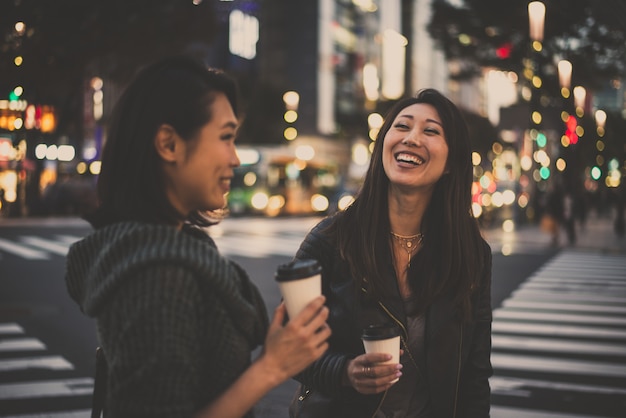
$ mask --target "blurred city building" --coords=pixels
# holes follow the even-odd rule
[[[343,209],[358,188],[368,164],[372,145],[385,112],[397,100],[413,93],[423,86],[448,90],[446,62],[441,51],[436,48],[426,29],[430,16],[430,0],[391,0],[383,3],[371,0],[340,1],[336,0],[302,2],[284,1],[262,2],[254,16],[259,20],[259,32],[253,77],[256,94],[250,97],[246,118],[241,130],[240,150],[258,154],[250,165],[244,163],[239,171],[245,180],[230,195],[231,211],[270,214],[328,212]],[[230,72],[249,75],[251,66],[241,66],[241,57],[228,62]],[[231,10],[238,10],[238,2],[230,2]]]
[[[511,229],[516,222],[538,221],[550,183],[572,184],[587,195],[603,191],[607,196],[621,185],[625,169],[623,122],[626,117],[624,80],[618,78],[598,89],[569,85],[557,62],[567,57],[548,55],[534,26],[550,25],[550,13],[534,23],[526,7],[530,2],[514,2],[524,8],[524,33],[517,33],[515,42],[523,46],[520,71],[503,71],[495,65],[484,65],[470,77],[461,77],[469,66],[467,57],[447,57],[441,39],[433,39],[431,25],[436,8],[463,6],[462,0],[242,0],[224,1],[188,0],[195,5],[205,7],[207,25],[214,25],[200,33],[210,42],[188,41],[179,50],[199,54],[210,66],[223,68],[237,78],[241,87],[243,123],[238,141],[242,163],[229,198],[231,213],[275,215],[288,214],[327,213],[344,208],[357,190],[369,163],[370,151],[385,112],[396,101],[426,87],[438,88],[462,108],[469,125],[474,147],[474,213],[485,224],[501,223]],[[57,130],[58,109],[43,103],[32,103],[22,98],[20,89],[12,90],[8,100],[0,99],[0,216],[42,214],[52,211],[70,214],[90,208],[102,145],[106,142],[107,119],[124,83],[110,75],[112,65],[107,56],[95,56],[88,61],[80,79],[81,103],[73,117],[80,129],[78,137]],[[489,50],[494,63],[508,59],[515,49],[508,40]],[[471,47],[476,40],[463,31],[449,35],[460,48]],[[593,165],[579,158],[583,146],[586,154],[595,156]],[[607,120],[606,114],[621,116],[621,125]],[[16,23],[11,36],[19,40],[21,27]],[[552,84],[562,76],[561,92]],[[610,148],[619,150],[607,157]]]

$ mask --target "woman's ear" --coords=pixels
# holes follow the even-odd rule
[[[177,147],[179,147],[178,140],[178,136],[172,126],[163,123],[157,130],[154,140],[154,144],[157,152],[162,159],[167,162],[175,162],[177,155]]]

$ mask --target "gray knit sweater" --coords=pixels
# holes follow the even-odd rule
[[[252,350],[262,343],[268,326],[266,309],[258,290],[241,267],[221,256],[211,238],[201,230],[189,228],[180,232],[173,227],[127,222],[110,225],[96,231],[71,247],[68,255],[66,282],[69,293],[86,315],[96,318],[98,335],[109,369],[105,412],[107,417],[188,417],[214,399],[248,367]]]

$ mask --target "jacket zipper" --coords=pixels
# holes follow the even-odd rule
[[[382,302],[378,301],[379,306],[380,306],[391,319],[399,325],[402,330],[405,339],[408,339],[408,333],[402,322],[395,317],[385,306]],[[361,290],[365,293],[367,293],[366,289],[362,288]]]

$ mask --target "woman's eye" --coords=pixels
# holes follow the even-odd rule
[[[395,128],[400,129],[409,129],[409,128],[406,124],[400,123],[398,123],[394,125]]]
[[[425,131],[427,133],[436,135],[440,134],[439,130],[432,128],[426,128]]]

